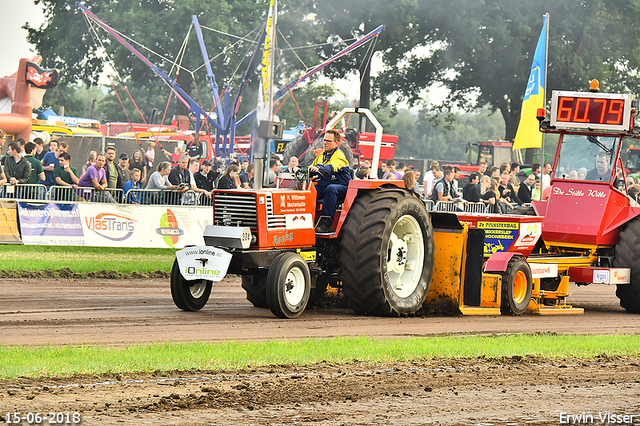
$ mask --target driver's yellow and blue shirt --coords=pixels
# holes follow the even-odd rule
[[[325,152],[321,154],[313,161],[312,166],[317,166],[323,176],[318,184],[324,186],[331,184],[339,184],[347,186],[351,178],[351,173],[349,169],[349,164],[343,152],[337,147],[329,153]]]

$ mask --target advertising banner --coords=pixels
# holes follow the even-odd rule
[[[212,209],[207,207],[165,206],[155,206],[153,207],[140,209],[140,214],[145,216],[143,220],[147,226],[145,245],[147,247],[170,248],[182,248],[188,245],[204,245],[203,231],[207,224],[213,224],[212,217]]]
[[[40,245],[83,245],[85,244],[79,209],[77,204],[64,204],[50,203],[42,204],[18,202],[18,212],[20,220],[20,227],[23,244]]]
[[[514,222],[499,222],[479,221],[476,228],[485,230],[485,235],[484,254],[487,256],[497,252],[502,252],[507,251],[518,235],[519,231],[519,224]]]
[[[152,206],[80,203],[79,207],[82,219],[82,228],[84,232],[86,245],[95,246],[128,247],[182,248],[186,245],[204,245],[203,232],[205,226],[210,223],[212,214],[210,208],[177,206]]]
[[[17,205],[16,201],[0,200],[0,243],[20,243],[21,241],[17,220]]]

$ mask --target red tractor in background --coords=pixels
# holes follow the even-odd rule
[[[313,126],[306,129],[297,136],[287,143],[281,154],[285,163],[293,156],[298,157],[300,166],[309,166],[317,155],[317,151],[322,149],[322,141],[320,137],[327,121],[328,107],[327,102],[315,102]],[[344,140],[340,147],[350,165],[358,165],[366,159],[373,163],[376,132],[361,132],[349,127],[349,119],[345,120],[345,114],[336,120],[337,112],[329,120],[336,124],[340,123],[340,127],[335,127],[343,133]],[[398,136],[382,134],[377,162],[378,166],[373,168],[379,168],[382,161],[394,158],[396,145],[398,141]]]

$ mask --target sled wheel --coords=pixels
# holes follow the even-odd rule
[[[273,263],[267,275],[266,282],[266,293],[268,305],[274,315],[280,318],[295,318],[301,315],[307,305],[309,298],[311,285],[310,272],[307,264],[303,258],[299,255],[291,252],[286,252],[277,257]]]
[[[180,309],[187,311],[197,311],[203,308],[206,304],[209,298],[212,287],[212,282],[205,280],[185,280],[180,272],[177,260],[175,260],[171,272],[171,291],[174,304]]]
[[[506,271],[502,274],[502,292],[501,313],[508,315],[520,315],[525,312],[530,302],[533,284],[530,267],[524,258],[520,256],[514,256],[510,260]]]
[[[434,256],[433,232],[430,219],[424,205],[418,198],[401,188],[381,188],[383,189],[363,192],[354,202],[342,229],[343,235],[341,243],[341,270],[344,294],[351,308],[361,313],[383,316],[393,316],[413,314],[420,309],[427,295],[433,270]]]
[[[249,275],[242,275],[242,287],[246,292],[246,299],[253,304],[253,306],[260,308],[269,308],[266,297],[266,281],[267,271],[255,270]]]
[[[640,245],[640,218],[635,218],[628,222],[624,228],[620,233],[618,243],[615,247],[616,254],[613,263],[613,267],[630,268],[631,270],[630,283],[617,285],[616,294],[620,301],[620,306],[632,313],[640,313],[640,251],[637,250]]]

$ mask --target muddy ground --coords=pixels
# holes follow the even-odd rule
[[[253,368],[238,372],[203,371],[109,376],[0,380],[0,421],[7,422],[7,412],[35,413],[80,412],[83,424],[118,425],[122,424],[145,425],[278,425],[301,424],[324,425],[525,425],[590,424],[620,424],[634,415],[634,424],[640,424],[640,358],[602,356],[591,360],[525,358],[448,360],[426,359],[409,363],[368,364],[357,362],[347,365],[321,364],[303,367],[280,366]],[[230,278],[215,287],[208,305],[199,313],[183,313],[173,306],[167,279],[122,280],[4,279],[0,281],[0,345],[134,344],[140,342],[245,340],[353,335],[395,337],[477,333],[549,332],[582,334],[591,333],[640,333],[640,316],[626,314],[618,305],[614,288],[598,286],[571,289],[573,305],[585,308],[585,315],[571,316],[377,318],[360,317],[336,303],[307,312],[294,322],[276,319],[268,310],[253,308],[245,299],[238,279]]]

